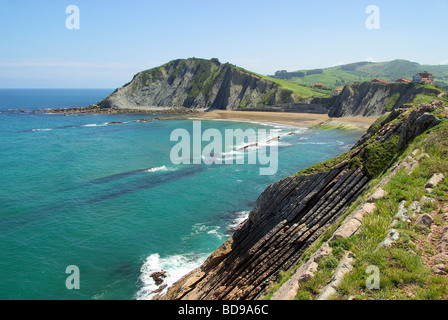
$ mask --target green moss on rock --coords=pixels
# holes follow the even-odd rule
[[[388,168],[392,161],[397,155],[397,150],[399,138],[399,135],[395,135],[383,143],[375,142],[367,146],[366,146],[364,155],[362,160],[364,172],[370,177],[372,178],[377,176],[381,173]]]

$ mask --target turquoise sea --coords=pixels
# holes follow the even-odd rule
[[[149,299],[153,290],[158,288],[150,276],[153,271],[167,271],[165,283],[170,284],[197,266],[231,235],[231,230],[246,219],[260,193],[271,183],[318,162],[331,158],[348,150],[363,132],[336,130],[327,131],[252,122],[224,121],[201,121],[202,130],[212,128],[224,133],[224,129],[279,129],[281,138],[278,151],[278,171],[274,176],[259,175],[259,165],[249,164],[219,165],[171,164],[170,151],[177,142],[169,140],[174,129],[185,129],[192,133],[193,120],[174,120],[137,123],[133,120],[156,116],[148,115],[71,115],[31,113],[32,109],[84,106],[101,100],[113,91],[105,89],[44,89],[0,89],[0,299]],[[66,288],[66,268],[71,265],[78,266],[80,274],[80,288],[71,290]],[[246,157],[250,150],[239,152],[239,156]],[[124,123],[109,124],[116,121]]]

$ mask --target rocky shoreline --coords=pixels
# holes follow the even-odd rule
[[[325,115],[321,114],[293,113],[281,112],[264,112],[254,111],[250,112],[244,111],[214,110],[208,111],[184,108],[165,108],[161,109],[135,108],[128,108],[124,109],[118,108],[102,108],[96,104],[84,107],[44,109],[30,111],[24,110],[20,112],[27,112],[49,114],[61,114],[74,116],[95,115],[131,114],[150,115],[160,115],[154,118],[142,118],[133,122],[147,122],[163,120],[193,119],[202,120],[212,120],[251,121],[283,124],[295,126],[312,127],[318,125],[332,124],[335,121],[339,127],[366,130],[376,119],[376,117],[347,117],[332,119]],[[109,124],[119,123],[119,121],[115,121]]]
[[[73,115],[74,114],[82,115],[87,114],[166,114],[175,115],[173,114],[182,115],[192,115],[200,113],[200,111],[190,109],[186,108],[166,108],[162,109],[136,108],[103,108],[97,105],[92,105],[88,106],[69,108],[52,108],[36,110],[31,111],[34,113],[48,113]]]

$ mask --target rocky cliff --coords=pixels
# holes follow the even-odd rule
[[[418,94],[432,94],[439,93],[439,90],[429,89],[414,84],[398,83],[385,84],[379,83],[364,82],[360,84],[353,84],[345,87],[338,97],[329,104],[329,117],[359,116],[379,116],[385,113],[412,101]]]
[[[227,63],[223,64],[216,59],[208,60],[192,58],[175,60],[159,67],[141,72],[135,75],[131,82],[118,89],[98,104],[102,108],[137,108],[146,107],[150,108],[159,107],[176,108],[181,107],[193,109],[224,109],[231,110],[241,107],[247,107],[294,102],[293,92],[282,88],[277,84],[245,70]]]
[[[428,129],[439,124],[441,120],[433,114],[438,105],[423,105],[414,109],[396,109],[386,117],[380,118],[350,151],[336,158],[314,166],[279,181],[267,187],[258,198],[249,218],[242,227],[207,259],[202,266],[194,270],[169,288],[167,293],[157,299],[256,299],[261,297],[272,282],[276,280],[280,271],[286,271],[294,268],[303,254],[345,211],[366,189],[370,181],[392,165],[394,160],[410,141]]]

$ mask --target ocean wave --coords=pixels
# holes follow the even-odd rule
[[[44,129],[32,129],[32,131],[50,131],[53,129],[46,128]]]
[[[208,225],[205,223],[198,223],[194,225],[193,225],[190,233],[182,238],[183,241],[187,241],[192,238],[205,234],[211,235],[221,240],[223,238],[229,236],[224,233],[218,231],[222,228],[221,227],[217,225]]]
[[[106,126],[110,123],[107,122],[106,123],[98,124],[87,124],[81,126],[83,127],[95,127],[102,126]]]
[[[238,211],[232,213],[230,222],[227,226],[227,230],[228,234],[229,232],[231,233],[242,226],[249,217],[250,211]]]
[[[154,253],[147,257],[143,263],[140,272],[139,280],[142,285],[135,295],[135,299],[140,300],[150,300],[157,294],[165,294],[168,288],[185,275],[201,265],[207,258],[210,253],[191,253],[170,255],[163,257],[158,253]],[[242,226],[249,217],[250,211],[237,211],[230,212],[223,217],[220,223],[213,224],[199,223],[193,225],[191,233],[188,237],[205,234],[217,237],[220,239],[230,236],[233,232]],[[159,279],[164,281],[156,285],[155,277],[155,273],[162,275]],[[224,226],[219,226],[223,221],[224,219]]]
[[[145,172],[152,172],[163,171],[167,171],[169,170],[164,164],[163,166],[148,168],[150,169],[145,170]]]
[[[280,139],[288,134],[279,134],[277,135],[272,135],[265,138],[264,140],[260,141],[258,139],[254,139],[250,142],[244,142],[239,144],[235,146],[231,146],[229,151],[224,152],[211,155],[201,155],[202,160],[207,164],[221,162],[225,162],[227,158],[232,162],[242,160],[244,161],[245,155],[256,151],[262,148],[270,148],[274,146],[279,147],[285,147],[293,145]]]
[[[140,270],[141,274],[139,278],[141,285],[140,290],[135,295],[136,300],[150,300],[157,294],[165,294],[168,287],[170,286],[180,279],[185,275],[201,265],[205,260],[209,254],[201,254],[195,253],[171,255],[162,258],[158,253],[155,253],[146,258]],[[161,284],[157,285],[156,282],[152,276],[156,272],[162,272],[164,276],[159,278],[164,280]],[[159,292],[154,292],[159,290]]]
[[[207,231],[207,234],[212,235],[218,238],[218,239],[222,239],[227,236],[226,235],[219,232],[219,230],[222,228],[218,226],[214,226],[212,227],[208,227],[212,230]]]
[[[114,180],[115,180],[133,175],[144,172],[148,172],[167,171],[172,171],[173,169],[167,170],[169,169],[165,166],[162,166],[158,167],[153,167],[144,169],[140,169],[132,170],[111,175],[100,178],[95,179],[90,181],[89,183],[93,183],[95,184],[107,182]]]
[[[309,129],[310,128],[305,127],[301,127],[295,131],[293,132],[297,134],[302,134],[307,132]]]
[[[229,152],[218,153],[220,154],[206,155],[201,155],[201,158],[205,164],[220,163],[225,163],[226,159],[233,159],[230,161],[244,160],[245,154],[244,150],[239,151],[235,150],[233,150]]]
[[[250,211],[235,211],[233,212],[229,212],[219,219],[203,223],[197,223],[193,225],[190,233],[181,240],[185,241],[193,237],[200,236],[206,234],[214,236],[221,240],[230,236],[249,218]]]

